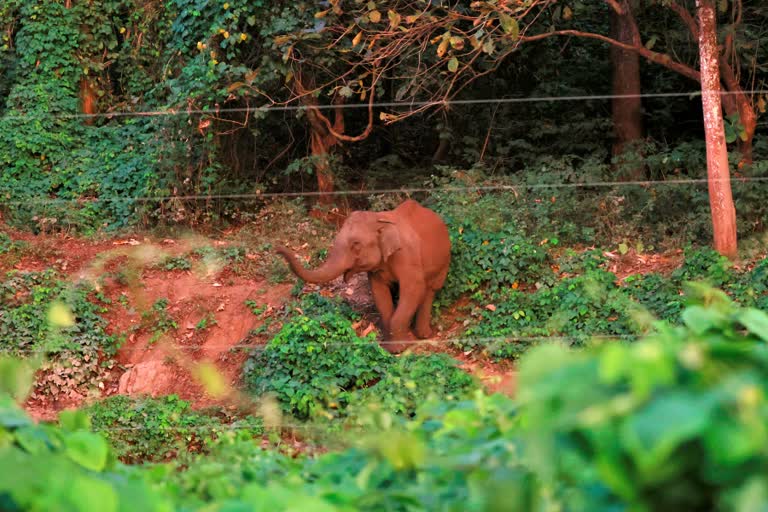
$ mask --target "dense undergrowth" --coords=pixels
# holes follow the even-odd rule
[[[36,359],[45,358],[35,389],[36,395],[58,398],[72,392],[87,393],[98,389],[106,368],[112,364],[110,360],[118,348],[119,338],[106,333],[107,322],[102,316],[109,301],[85,284],[72,284],[64,280],[63,276],[53,269],[40,272],[12,271],[1,277],[0,282],[0,354]],[[53,327],[50,321],[52,315],[56,315],[65,306],[68,310],[61,325]]]
[[[312,294],[304,297],[296,307],[301,313],[291,317],[265,346],[248,360],[244,368],[243,377],[247,387],[257,396],[273,394],[286,413],[300,420],[327,421],[340,419],[349,424],[356,424],[376,409],[411,418],[420,405],[432,399],[461,399],[478,386],[473,379],[457,367],[455,361],[443,354],[393,356],[380,347],[373,334],[363,337],[358,336],[352,324],[358,316],[343,302]]]
[[[262,419],[251,416],[238,417],[221,408],[199,411],[192,410],[190,403],[173,395],[156,398],[145,397],[137,398],[117,395],[95,403],[83,410],[91,419],[93,430],[102,433],[113,448],[116,455],[122,462],[129,464],[148,462],[163,462],[205,450],[214,440],[228,432],[235,432],[239,435],[253,438],[263,433]]]
[[[568,265],[576,273],[558,280],[554,285],[526,291],[512,288],[483,290],[474,294],[469,313],[470,325],[457,345],[466,350],[479,350],[495,358],[516,358],[532,345],[555,337],[571,343],[580,344],[592,337],[632,340],[647,332],[656,318],[677,323],[685,302],[682,293],[686,281],[703,281],[722,289],[737,302],[745,306],[768,310],[768,260],[761,260],[748,270],[736,270],[728,260],[710,249],[688,250],[681,266],[665,276],[657,273],[631,275],[619,282],[614,274],[604,269],[606,261],[597,255],[587,253],[574,257],[580,261],[576,270],[568,255],[558,261],[562,268]]]
[[[556,343],[535,348],[523,358],[520,369],[520,393],[517,399],[479,393],[458,402],[434,402],[419,409],[414,419],[398,418],[385,413],[371,419],[364,434],[354,434],[355,447],[311,458],[294,458],[261,449],[258,441],[231,433],[209,441],[206,454],[188,455],[170,463],[145,467],[120,465],[115,453],[82,412],[63,412],[59,425],[34,425],[9,397],[21,395],[28,375],[5,359],[0,367],[3,398],[0,417],[0,499],[5,509],[114,510],[193,510],[207,505],[215,510],[360,510],[576,510],[740,510],[760,508],[768,502],[768,483],[764,478],[768,383],[768,316],[758,310],[735,306],[724,293],[702,286],[691,286],[680,325],[659,324],[658,332],[635,344],[605,343],[575,350]]]

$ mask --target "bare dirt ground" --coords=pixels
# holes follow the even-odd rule
[[[175,240],[154,240],[138,235],[98,241],[87,240],[61,235],[37,236],[5,230],[13,239],[27,242],[21,258],[0,267],[2,273],[10,270],[35,271],[53,268],[74,280],[91,279],[111,302],[105,316],[110,334],[124,335],[125,339],[116,356],[117,364],[106,378],[102,396],[118,394],[155,396],[174,394],[192,402],[195,407],[204,407],[223,402],[212,397],[194,374],[190,364],[205,361],[214,364],[228,385],[236,387],[242,366],[251,351],[260,346],[248,334],[262,325],[272,312],[278,313],[289,300],[293,281],[271,285],[263,275],[237,275],[228,266],[205,273],[198,270],[167,270],[150,267],[142,268],[135,283],[122,282],[113,276],[130,268],[128,258],[118,251],[152,248],[168,255],[182,255],[190,249],[189,244]],[[455,334],[460,325],[453,325],[456,316],[449,312],[440,322],[442,328],[431,343],[416,344],[415,352],[449,352],[458,360],[463,368],[479,377],[493,391],[512,392],[515,372],[511,365],[497,365],[488,361],[476,360],[448,348],[442,341]],[[348,285],[340,279],[323,287],[309,285],[307,289],[329,296],[341,295],[364,317],[355,327],[361,335],[375,330],[378,319],[365,276],[355,276]],[[177,325],[161,337],[143,322],[142,313],[161,298],[167,300],[167,314]],[[26,409],[37,419],[53,419],[59,410],[83,405],[82,399],[55,402],[29,402]],[[245,301],[265,312],[256,316]],[[227,242],[215,242],[220,246],[226,246]],[[106,254],[112,257],[103,263]]]
[[[0,273],[14,269],[27,271],[54,268],[74,279],[92,279],[112,302],[106,314],[110,334],[124,334],[126,339],[116,356],[117,364],[108,376],[102,394],[155,395],[176,394],[200,408],[222,402],[211,397],[195,375],[190,364],[205,361],[213,363],[229,386],[236,387],[242,366],[250,353],[260,345],[248,334],[260,327],[271,314],[279,312],[290,298],[293,281],[271,285],[265,277],[252,272],[236,273],[226,266],[203,272],[195,268],[191,270],[171,270],[143,267],[133,285],[111,277],[129,267],[127,257],[114,252],[125,249],[158,248],[171,256],[185,253],[191,247],[184,240],[152,240],[140,235],[97,241],[80,239],[62,235],[36,236],[4,229],[12,238],[28,243],[22,256],[9,264],[0,262]],[[490,391],[515,394],[516,372],[513,363],[494,363],[479,355],[466,354],[450,347],[445,341],[461,334],[460,303],[437,319],[438,331],[432,341],[414,344],[414,352],[447,352],[457,360],[462,368],[478,377]],[[340,279],[323,287],[308,287],[323,294],[342,296],[365,317],[355,326],[361,334],[373,331],[378,320],[365,276],[355,276],[348,285]],[[632,251],[625,255],[608,255],[611,269],[620,280],[633,273],[668,272],[680,265],[682,254],[639,254]],[[161,299],[167,299],[167,314],[177,325],[161,337],[143,322],[142,312]],[[81,405],[78,401],[56,403],[27,403],[28,411],[37,418],[52,418],[61,409]],[[256,316],[246,304],[247,300],[264,312]],[[99,267],[98,262],[107,253],[115,257]],[[293,248],[309,260],[305,245]],[[254,251],[248,258],[257,259],[265,256]],[[229,231],[228,238],[237,240],[237,232]],[[216,245],[224,248],[229,242],[216,240]]]

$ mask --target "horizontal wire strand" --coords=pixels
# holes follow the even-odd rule
[[[165,196],[114,196],[87,198],[53,198],[33,197],[22,200],[8,200],[0,202],[0,205],[27,205],[31,203],[77,203],[112,202],[126,201],[131,202],[148,202],[178,200],[191,201],[222,200],[259,200],[271,198],[288,197],[340,196],[426,193],[453,192],[483,192],[504,191],[517,192],[519,188],[533,190],[601,187],[654,186],[687,185],[698,185],[729,181],[733,184],[768,182],[768,177],[734,177],[714,180],[705,178],[658,180],[601,181],[570,183],[497,185],[482,186],[448,187],[417,187],[394,189],[352,190],[344,190],[324,192],[317,191],[295,192],[270,192],[247,194],[224,194]]]
[[[623,335],[597,335],[580,335],[522,336],[470,337],[464,337],[437,339],[411,340],[388,340],[376,341],[371,344],[388,345],[425,346],[447,344],[462,344],[475,343],[491,345],[495,343],[560,341],[568,341],[587,338],[594,340],[634,340],[639,339],[640,335],[627,334]],[[180,350],[184,351],[206,349],[227,349],[231,350],[238,349],[263,350],[266,344],[245,344],[239,343],[231,345],[218,345],[192,344],[188,345],[172,343],[173,350]],[[149,351],[155,349],[162,350],[163,345],[155,345],[148,347],[123,347],[117,350],[121,352],[130,351]],[[22,352],[26,354],[42,354],[51,353],[57,350],[77,350],[77,347],[71,348],[64,345],[53,350],[40,349]],[[322,346],[359,346],[362,344],[355,342],[325,342]]]
[[[584,95],[523,97],[456,100],[358,103],[335,105],[284,105],[276,104],[257,107],[224,108],[212,109],[176,109],[170,108],[162,110],[130,111],[107,112],[90,114],[57,112],[41,114],[6,114],[3,119],[22,120],[39,118],[74,119],[133,117],[152,117],[232,113],[248,113],[252,112],[324,110],[349,109],[388,108],[419,108],[435,106],[529,103],[542,102],[586,101],[601,100],[647,98],[665,98],[688,97],[692,99],[702,95],[702,90],[686,92]],[[768,94],[768,90],[758,89],[743,91],[719,91],[720,96]]]

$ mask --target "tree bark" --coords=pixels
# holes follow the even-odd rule
[[[729,64],[727,54],[721,57],[720,62],[721,77],[727,91],[732,94],[723,96],[723,105],[728,115],[738,114],[740,122],[744,128],[745,138],[738,138],[738,147],[741,154],[741,165],[751,164],[753,160],[753,155],[752,146],[757,124],[757,115],[753,106],[749,98],[742,88],[730,63]]]
[[[637,52],[631,51],[612,45],[610,50],[613,74],[613,96],[620,96],[612,98],[612,117],[614,129],[614,139],[612,153],[619,167],[623,167],[622,155],[628,150],[632,150],[634,145],[643,138],[643,131],[640,71],[639,56]],[[611,9],[611,38],[626,44],[633,44],[633,32],[632,12],[624,12],[620,14]],[[637,165],[621,177],[626,179],[639,180],[645,178],[645,168],[641,165]]]
[[[722,111],[719,60],[719,50],[717,42],[715,5],[713,0],[696,0],[698,12],[700,65],[707,162],[708,184],[713,227],[715,250],[730,258],[737,257],[737,240],[736,217],[732,194]]]
[[[330,153],[332,148],[341,142],[336,134],[343,134],[345,130],[344,112],[340,106],[335,109],[335,117],[333,126],[329,129],[329,123],[317,107],[317,100],[311,95],[306,95],[302,100],[305,106],[309,107],[306,112],[310,130],[310,147],[317,180],[319,196],[317,201],[322,205],[328,205],[333,203],[334,182],[330,161]],[[337,102],[342,101],[337,98]]]

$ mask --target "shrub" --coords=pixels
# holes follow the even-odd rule
[[[357,335],[350,321],[337,313],[323,313],[316,317],[300,315],[291,319],[267,345],[247,362],[244,370],[245,380],[252,392],[257,394],[274,393],[285,411],[301,419],[306,419],[320,415],[330,415],[327,409],[342,409],[346,406],[350,392],[365,386],[382,377],[392,358],[376,343],[374,334],[361,338]]]
[[[493,358],[517,358],[530,347],[549,337],[559,338],[570,343],[581,344],[592,336],[631,337],[642,327],[633,320],[631,302],[622,288],[617,285],[615,274],[602,270],[590,270],[583,274],[561,280],[551,288],[545,287],[532,293],[525,293],[515,290],[507,290],[477,297],[485,307],[479,306],[472,311],[473,321],[456,344],[464,350],[478,349]]]
[[[0,352],[17,356],[48,356],[49,360],[44,365],[36,386],[36,393],[56,396],[84,386],[96,390],[103,370],[99,362],[114,355],[118,346],[118,338],[106,334],[106,320],[100,316],[104,307],[91,300],[92,290],[89,286],[82,284],[71,285],[60,280],[57,272],[49,270],[42,272],[10,272],[0,284]],[[48,321],[48,312],[55,303],[67,304],[74,318],[74,325],[57,330],[52,329]]]
[[[383,411],[389,414],[410,418],[414,416],[418,408],[433,400],[455,401],[466,397],[468,393],[478,387],[474,378],[458,367],[456,361],[446,354],[434,354],[426,355],[404,354],[388,367],[383,378],[373,386],[359,391],[351,398],[348,413],[353,419],[359,419],[367,411]]]
[[[448,226],[452,245],[450,270],[446,282],[435,303],[440,306],[448,305],[464,294],[482,289],[496,290],[513,285],[535,285],[552,284],[554,280],[548,248],[558,243],[557,238],[538,238],[527,231],[503,197],[472,192],[458,193],[435,193],[427,204],[440,214]]]
[[[91,405],[85,411],[91,418],[94,430],[102,433],[110,443],[120,460],[126,463],[158,462],[172,459],[182,453],[199,452],[207,449],[206,442],[226,431],[237,431],[248,437],[262,434],[262,420],[250,417],[225,423],[222,418],[209,413],[193,411],[189,402],[179,399],[175,394],[161,398],[114,396]]]
[[[627,507],[634,510],[736,510],[751,497],[764,505],[767,487],[761,469],[767,461],[763,447],[768,410],[763,406],[768,392],[766,345],[768,338],[768,316],[756,309],[739,309],[721,292],[698,286],[691,288],[691,305],[682,313],[683,325],[677,328],[663,327],[660,332],[634,345],[610,343],[593,349],[576,351],[553,345],[538,348],[525,358],[520,371],[520,411],[525,420],[524,438],[529,445],[528,466],[543,478],[544,485],[558,486],[556,494],[566,509],[606,510]]]

